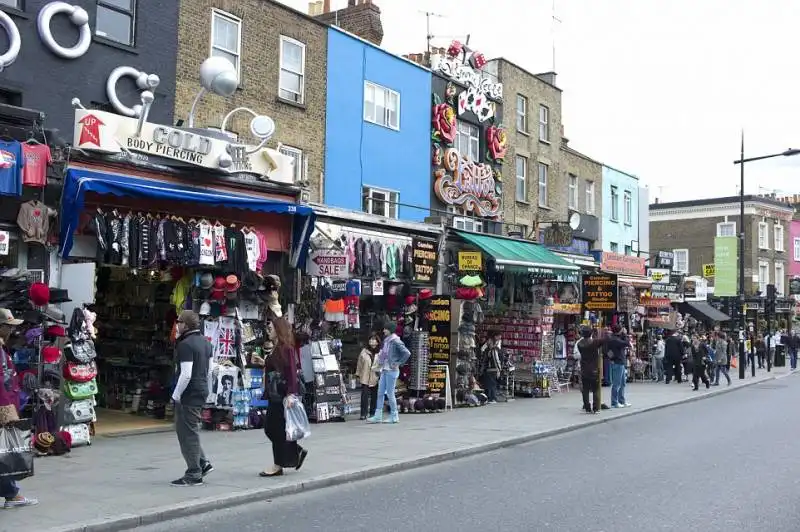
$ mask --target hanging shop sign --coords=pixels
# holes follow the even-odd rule
[[[601,256],[601,269],[607,272],[628,275],[637,275],[644,276],[646,259],[639,257],[610,252],[603,252]]]
[[[573,229],[567,224],[554,223],[550,226],[542,230],[543,244],[550,247],[565,248],[569,247],[572,243],[573,239]]]
[[[672,302],[683,302],[684,299],[683,294],[684,276],[679,274],[670,274],[667,278],[668,282],[654,283],[650,290],[652,297],[659,298],[667,298]]]
[[[211,137],[195,132],[147,122],[134,118],[96,110],[76,109],[73,142],[75,147],[88,151],[115,154],[129,151],[156,157],[173,166],[199,167],[228,174],[255,174],[259,179],[288,184],[293,184],[295,174],[294,159],[269,148],[261,148],[240,144],[234,141]]]
[[[554,303],[552,306],[553,313],[558,314],[579,314],[583,311],[580,303]]]
[[[318,250],[310,253],[307,262],[306,273],[311,276],[318,277],[325,277],[343,279],[349,278],[349,274],[347,261],[347,257],[343,254],[334,250]]]
[[[708,292],[708,284],[707,280],[701,277],[693,276],[685,279],[683,288],[684,298],[687,301],[703,301],[707,300]]]
[[[704,264],[702,265],[703,277],[707,278],[711,278],[715,277],[715,264]]]
[[[435,296],[430,302],[426,311],[426,320],[428,324],[429,340],[429,351],[431,364],[449,364],[450,360],[451,318],[451,296]]]
[[[655,268],[662,268],[670,270],[672,269],[674,261],[674,253],[667,251],[660,251],[654,256]]]
[[[735,297],[738,293],[738,281],[737,277],[738,269],[738,237],[734,236],[727,237],[715,237],[714,244],[714,295],[718,297]],[[709,276],[704,273],[705,278]]]
[[[670,270],[663,268],[649,268],[647,271],[648,278],[652,281],[654,285],[664,285],[669,284],[670,280]]]
[[[480,271],[482,270],[482,256],[481,252],[475,251],[458,251],[458,263],[459,271],[465,272]]]
[[[582,303],[584,311],[615,311],[617,307],[618,291],[618,283],[616,274],[598,273],[600,274],[582,275]]]
[[[456,148],[447,148],[441,155],[441,148],[434,146],[434,166],[443,165],[434,171],[434,192],[439,199],[447,205],[459,207],[467,213],[477,216],[495,218],[500,214],[501,201],[498,192],[499,187],[494,177],[494,171],[489,164],[473,162],[467,157],[462,157]],[[438,155],[435,150],[440,150]]]
[[[664,297],[646,297],[642,296],[644,297],[640,297],[640,304],[646,307],[665,308],[669,308],[671,305],[671,299]]]
[[[428,240],[413,238],[412,244],[413,281],[416,283],[429,284],[434,284],[436,281],[436,275],[438,259],[438,243],[432,240]]]

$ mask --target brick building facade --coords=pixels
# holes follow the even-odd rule
[[[210,54],[226,57],[236,64],[240,73],[240,87],[228,100],[212,94],[205,95],[198,108],[195,125],[201,127],[219,127],[225,114],[238,107],[247,107],[258,113],[272,117],[276,124],[276,132],[268,145],[296,159],[296,180],[307,187],[309,200],[321,202],[324,171],[326,85],[327,69],[327,26],[311,17],[272,0],[181,0],[178,29],[178,52],[175,109],[175,119],[187,117],[198,88],[199,66]],[[228,128],[246,139],[250,139],[249,128],[250,116],[240,113],[233,118]]]

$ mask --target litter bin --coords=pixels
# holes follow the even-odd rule
[[[774,364],[775,367],[786,367],[786,359],[785,346],[781,345],[776,346],[776,350]]]

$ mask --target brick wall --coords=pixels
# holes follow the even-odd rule
[[[331,25],[335,25],[380,47],[384,34],[381,18],[381,9],[370,1],[361,0],[357,4],[353,0],[348,7],[340,10],[322,14],[314,18],[319,21]]]
[[[273,118],[276,124],[276,133],[269,143],[269,147],[276,148],[279,143],[302,150],[307,162],[311,201],[320,201],[324,168],[326,85],[327,71],[327,27],[305,15],[271,0],[181,0],[178,36],[178,57],[175,108],[175,118],[186,118],[199,86],[199,66],[210,54],[212,8],[220,9],[242,20],[241,67],[241,81],[239,90],[230,98],[226,99],[207,93],[199,106],[194,125],[218,127],[226,113],[237,107],[244,106]],[[281,34],[306,44],[305,58],[304,103],[300,105],[280,99],[278,93],[280,62],[280,40]],[[249,115],[241,113],[234,117],[228,127],[244,138],[249,138]]]

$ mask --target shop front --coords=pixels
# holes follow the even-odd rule
[[[730,320],[730,316],[719,310],[709,303],[709,295],[708,282],[705,278],[697,276],[690,276],[685,278],[683,291],[684,295],[684,302],[678,306],[689,331],[704,332],[711,331],[727,324]]]
[[[564,369],[569,351],[567,331],[554,329],[555,315],[570,316],[569,320],[575,320],[580,312],[579,297],[580,268],[559,257],[542,245],[530,241],[452,230],[452,247],[456,253],[481,252],[480,270],[459,271],[452,278],[451,292],[454,296],[452,320],[456,350],[457,390],[468,389],[482,363],[480,349],[490,332],[500,332],[507,357],[503,364],[503,383],[507,383],[506,395],[547,396],[558,384],[559,368]],[[485,309],[477,300],[485,297]]]

